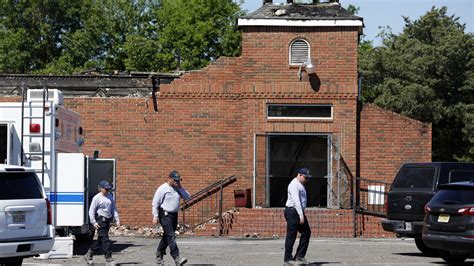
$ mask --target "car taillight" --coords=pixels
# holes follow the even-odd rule
[[[424,213],[428,213],[432,210],[431,209],[428,205],[425,205],[424,211],[426,212]]]
[[[52,224],[52,213],[51,204],[49,200],[48,199],[44,199],[46,200],[47,210],[47,224],[50,225]]]
[[[457,213],[463,215],[474,215],[474,206],[470,206],[472,207],[466,207],[458,209]]]

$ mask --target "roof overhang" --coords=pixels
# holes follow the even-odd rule
[[[335,26],[346,26],[363,27],[363,22],[360,20],[342,20],[344,19],[338,20],[297,20],[275,19],[252,19],[238,18],[238,26],[280,26],[311,27],[315,27],[322,26],[320,27]]]

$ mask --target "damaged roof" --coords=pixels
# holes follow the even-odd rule
[[[245,16],[239,17],[241,21],[269,19],[272,20],[278,19],[279,20],[301,20],[305,21],[310,20],[332,20],[330,21],[338,20],[355,21],[359,22],[355,26],[363,26],[363,18],[358,16],[354,15],[345,9],[338,3],[320,3],[318,4],[265,4],[255,11]]]

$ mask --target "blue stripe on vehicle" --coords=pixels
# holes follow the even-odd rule
[[[83,193],[71,192],[49,192],[51,193],[47,193],[49,199],[52,204],[66,204],[70,205],[77,204],[81,204],[81,206],[84,202],[84,195]]]

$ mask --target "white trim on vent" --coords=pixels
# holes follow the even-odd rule
[[[304,63],[307,62],[310,57],[311,52],[310,51],[310,47],[309,43],[305,39],[299,38],[294,40],[290,43],[289,50],[289,65],[294,66],[299,66]]]

